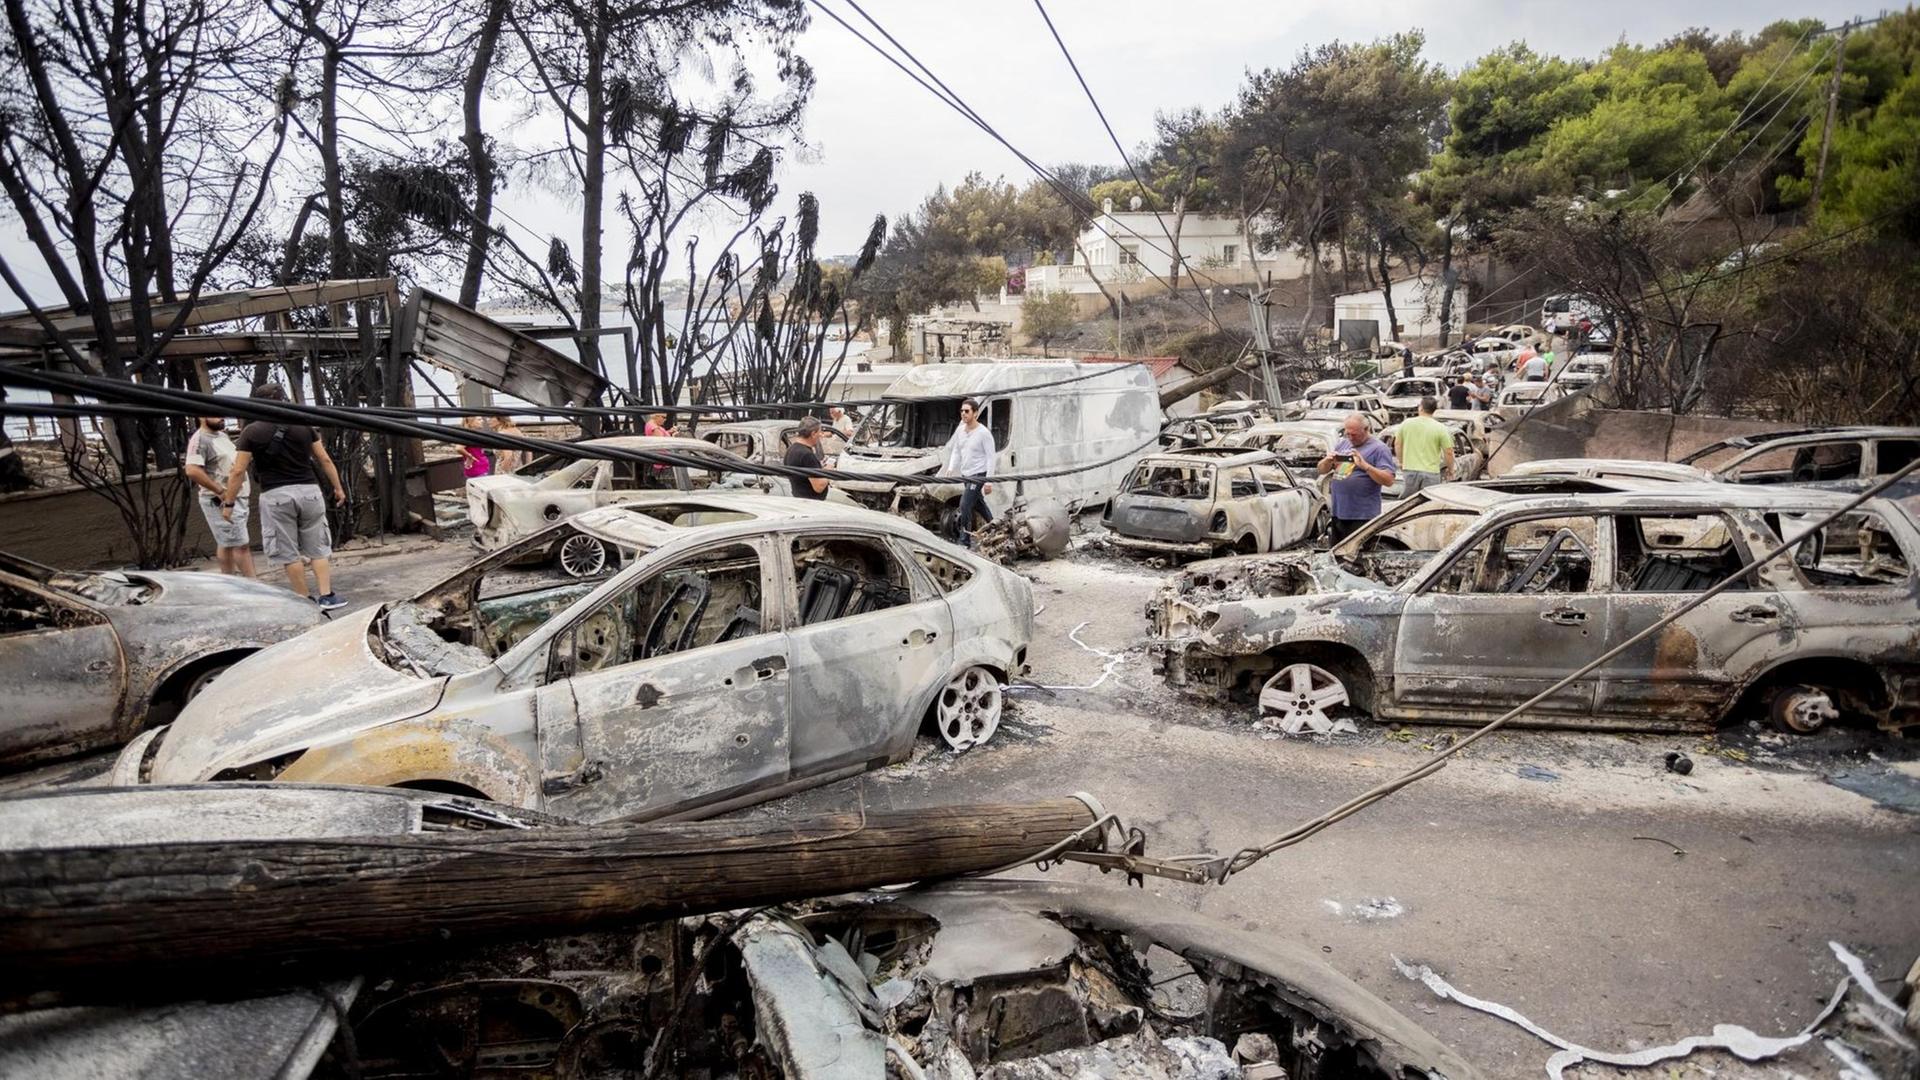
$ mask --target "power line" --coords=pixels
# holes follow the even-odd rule
[[[928,77],[923,79],[898,58],[862,33],[821,0],[808,1],[878,54],[1013,154],[1072,207],[1094,211],[1090,225],[1119,246],[1121,239],[1100,223],[1097,209],[1086,196],[1073,190],[1015,146],[988,123],[896,38],[853,0],[846,2]],[[1213,324],[1217,329],[1222,328],[1214,312],[1181,295],[1176,288],[1172,295]],[[1156,251],[1173,258],[1149,239],[1135,234],[1137,238]]]
[[[970,480],[960,476],[869,473],[843,469],[806,469],[758,462],[721,451],[637,450],[589,441],[570,442],[478,429],[422,423],[392,415],[390,410],[320,406],[219,395],[106,378],[35,369],[19,365],[0,365],[0,385],[22,386],[53,392],[87,395],[99,401],[82,406],[0,401],[0,415],[45,416],[73,415],[80,407],[102,415],[115,415],[127,406],[138,407],[125,415],[146,417],[156,408],[172,416],[225,415],[277,423],[295,423],[452,444],[642,464],[797,479],[813,478],[893,485],[962,484]],[[991,479],[1007,483],[1055,478],[1109,466],[1130,459],[1158,442],[1157,430],[1146,441],[1111,457],[1059,469],[1000,474]],[[1112,373],[1103,370],[1083,377]]]
[[[1047,11],[1042,0],[1034,0],[1035,5],[1109,138],[1137,186],[1144,191],[1149,190],[1122,144]],[[1154,212],[1155,219],[1173,251],[1169,253],[1170,267],[1177,287],[1178,274],[1183,270],[1179,256],[1179,242],[1167,227],[1161,214]],[[1218,285],[1218,280],[1206,274],[1210,282]]]

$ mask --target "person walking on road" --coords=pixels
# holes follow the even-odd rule
[[[978,405],[969,399],[959,405],[960,425],[950,440],[945,474],[965,477],[955,528],[955,541],[971,549],[973,526],[976,515],[990,523],[994,516],[984,497],[993,491],[989,479],[993,472],[996,447],[991,431],[978,420]]]
[[[335,505],[344,505],[346,496],[339,474],[317,433],[307,425],[256,421],[243,427],[221,501],[223,519],[232,521],[236,513],[236,499],[251,467],[260,486],[261,533],[267,560],[284,569],[291,589],[329,610],[347,606],[332,588],[330,566],[331,543],[326,508],[315,474],[316,464],[331,485]],[[262,400],[285,402],[287,394],[278,384],[268,383],[254,389],[252,396]],[[318,594],[308,592],[305,565],[311,563]]]
[[[1320,475],[1334,474],[1330,484],[1331,508],[1331,540],[1337,543],[1367,521],[1379,515],[1381,508],[1381,489],[1391,483],[1397,471],[1397,464],[1385,443],[1372,437],[1368,421],[1363,416],[1353,415],[1345,419],[1343,437],[1337,440],[1331,452],[1318,462],[1317,471]]]
[[[226,487],[237,455],[234,442],[225,434],[225,417],[201,417],[189,437],[185,453],[185,473],[196,488],[197,501],[216,544],[216,557],[222,573],[252,578],[256,575],[248,531],[250,485],[241,470],[241,479],[230,514],[222,513]]]
[[[1420,400],[1418,416],[1402,423],[1398,430],[1395,449],[1403,479],[1402,498],[1410,497],[1425,487],[1451,480],[1455,459],[1452,431],[1432,417],[1439,404],[1433,396],[1425,396]]]
[[[825,467],[819,455],[822,427],[818,417],[808,416],[802,419],[785,452],[784,463],[788,467],[812,469],[821,469]],[[791,494],[796,498],[826,500],[831,481],[823,477],[789,477]]]

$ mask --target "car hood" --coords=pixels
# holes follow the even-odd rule
[[[936,474],[945,462],[946,452],[943,448],[934,450],[899,448],[849,447],[840,457],[839,467],[852,472],[907,476]],[[888,489],[892,485],[876,481],[836,481],[834,486],[863,491]]]
[[[383,609],[372,606],[333,619],[328,625],[252,655],[227,671],[184,708],[160,742],[149,775],[152,783],[190,783],[210,779],[221,771],[268,759],[426,712],[438,704],[447,679],[414,677],[400,673],[374,657],[368,642],[369,629]]]
[[[1152,630],[1162,638],[1193,635],[1232,615],[1236,620],[1295,602],[1300,597],[1368,591],[1392,591],[1389,585],[1350,573],[1330,553],[1285,552],[1265,555],[1231,557],[1194,562],[1172,577],[1148,603],[1147,616]]]

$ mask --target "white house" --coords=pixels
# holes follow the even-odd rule
[[[1335,296],[1333,302],[1336,338],[1348,348],[1364,347],[1369,341],[1377,343],[1397,339],[1409,342],[1439,337],[1441,323],[1439,318],[1443,289],[1439,275],[1426,275],[1405,278],[1392,282],[1393,313],[1401,328],[1397,335],[1388,319],[1386,299],[1381,289]],[[1464,330],[1469,297],[1466,282],[1456,283],[1449,320],[1454,338],[1458,338]]]
[[[1097,293],[1099,284],[1117,286],[1168,278],[1172,266],[1176,219],[1174,214],[1134,211],[1113,213],[1108,199],[1102,212],[1078,238],[1078,249],[1086,254],[1086,262],[1066,265],[1031,266],[1026,269],[1025,288],[1030,292],[1044,293],[1059,290],[1077,293]],[[1189,213],[1178,221],[1178,246],[1185,285],[1240,284],[1256,280],[1256,268],[1238,219],[1231,216]],[[1258,271],[1281,279],[1305,276],[1306,261],[1290,252],[1259,253]]]

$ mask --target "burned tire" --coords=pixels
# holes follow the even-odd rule
[[[1768,702],[1769,719],[1776,729],[1789,734],[1810,735],[1823,729],[1840,716],[1827,690],[1805,684],[1791,684],[1779,687],[1773,691]]]
[[[206,689],[213,681],[232,667],[234,662],[212,664],[195,674],[184,687],[180,695],[180,704],[184,705],[190,702]]]
[[[985,667],[971,665],[952,678],[935,700],[934,719],[941,738],[952,751],[962,752],[990,740],[997,730],[1004,708],[1004,689],[997,674]]]

